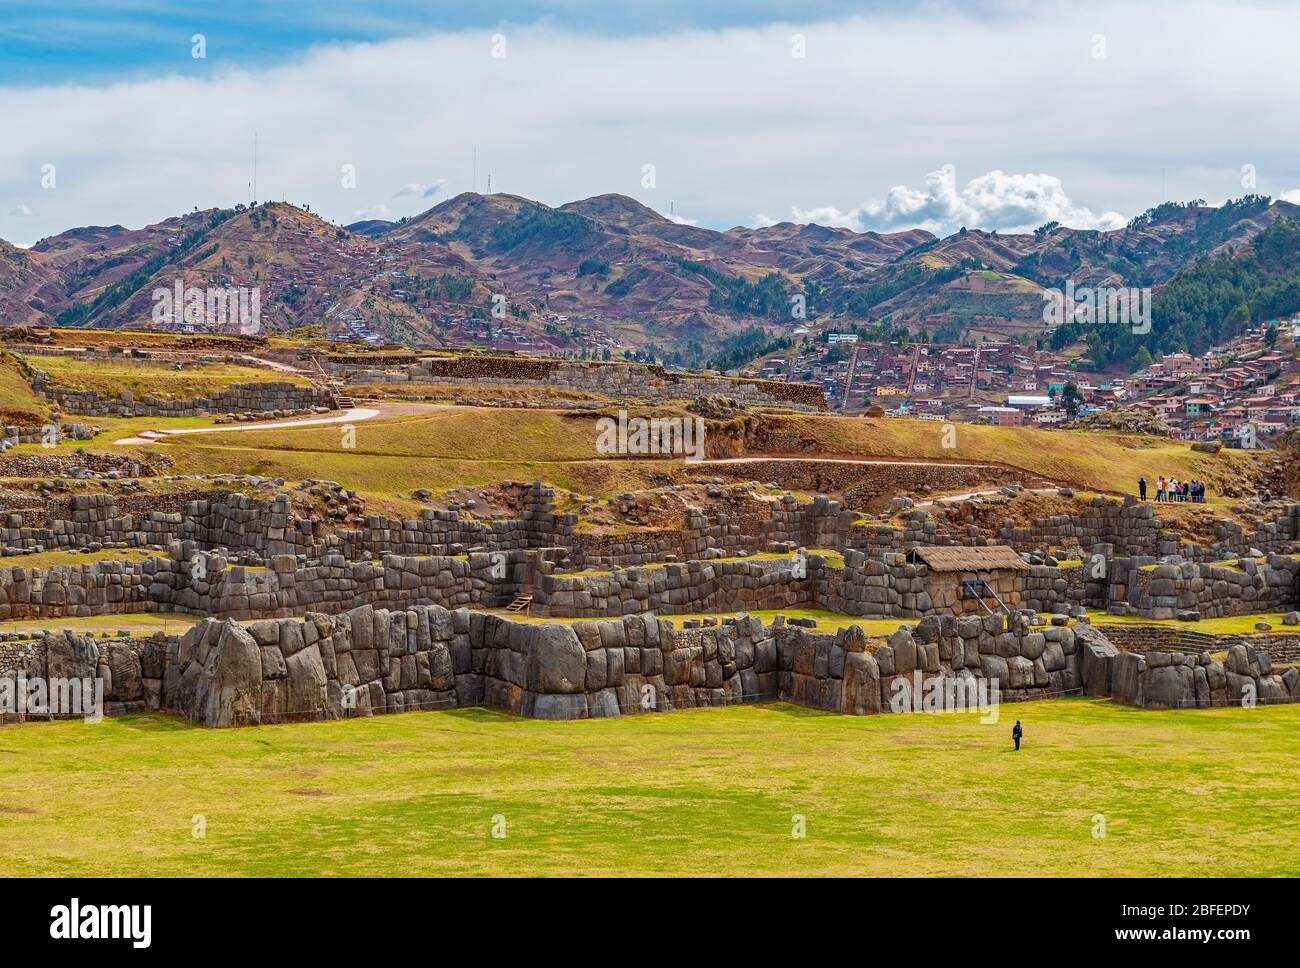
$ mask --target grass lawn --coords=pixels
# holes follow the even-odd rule
[[[36,395],[20,370],[18,362],[11,354],[5,353],[0,359],[0,418],[7,422],[30,426],[42,424],[48,420],[50,408],[48,404]]]
[[[0,621],[0,632],[33,632],[37,630],[48,630],[61,631],[67,629],[79,634],[92,633],[98,635],[123,629],[136,634],[147,635],[159,631],[175,635],[182,634],[200,620],[201,616],[177,612],[161,613],[132,613],[79,618],[75,617],[44,619],[15,619]]]
[[[1273,626],[1274,631],[1291,631],[1300,633],[1300,627],[1286,626],[1282,623],[1283,613],[1277,612],[1204,619],[1194,622],[1185,622],[1174,619],[1157,620],[1135,616],[1115,616],[1102,611],[1089,610],[1089,615],[1096,626],[1117,625],[1156,625],[1217,635],[1236,634],[1254,634],[1256,622],[1266,622]]]
[[[260,438],[266,432],[250,431],[234,434],[207,434],[168,438],[166,443],[134,447],[137,452],[165,454],[176,459],[174,473],[252,474],[295,481],[309,478],[330,479],[358,492],[369,501],[380,501],[390,505],[395,498],[407,513],[417,513],[425,506],[409,499],[413,490],[425,487],[437,493],[453,488],[495,486],[506,480],[528,483],[538,479],[558,488],[585,494],[611,494],[656,486],[665,474],[672,474],[682,466],[680,462],[641,460],[529,461],[493,460],[468,458],[440,459],[403,455],[362,454],[366,423],[356,424],[358,450],[294,450],[252,445],[252,438]],[[217,437],[249,442],[250,446],[212,445],[212,439]],[[341,439],[338,426],[332,429],[335,440]]]
[[[227,730],[196,728],[162,715],[0,727],[0,875],[714,875],[1296,875],[1300,870],[1294,767],[1300,752],[1300,708],[1155,712],[1081,699],[1015,704],[993,725],[966,714],[850,717],[775,704],[563,723],[531,721],[478,709]],[[1008,734],[1014,717],[1026,723],[1025,748],[1011,753]],[[804,817],[806,837],[791,837],[794,815]],[[490,836],[494,818],[504,818],[505,838]],[[191,836],[201,816],[206,836]],[[1093,837],[1101,816],[1106,836]]]
[[[1300,628],[1282,625],[1282,613],[1267,613],[1189,622],[1150,619],[1134,616],[1116,616],[1091,609],[1088,613],[1093,625],[1157,626],[1188,629],[1213,634],[1255,634],[1254,623],[1262,621],[1272,624],[1275,631],[1293,631],[1300,635]],[[765,625],[770,625],[776,615],[780,614],[788,618],[806,618],[816,620],[816,632],[835,632],[842,628],[859,624],[869,636],[888,636],[904,625],[915,626],[920,620],[916,618],[862,618],[818,608],[795,607],[793,608],[748,610],[747,614],[758,616]],[[721,621],[739,614],[736,610],[722,610],[713,612],[659,615],[679,628],[684,620],[715,618]],[[520,622],[570,624],[581,619],[563,618],[524,617],[498,609],[492,611]]]
[[[257,366],[233,364],[209,364],[178,369],[156,362],[132,362],[58,355],[27,355],[26,362],[35,369],[45,371],[57,385],[77,390],[96,390],[108,396],[115,396],[124,391],[130,391],[138,397],[146,394],[166,399],[180,399],[203,396],[239,383],[262,382],[288,382],[305,386],[309,381],[294,375]]]
[[[1059,482],[1102,489],[1113,495],[1135,490],[1138,476],[1152,476],[1154,467],[1175,476],[1208,480],[1216,490],[1221,481],[1239,481],[1255,454],[1224,451],[1217,455],[1194,453],[1185,442],[1097,433],[959,425],[957,449],[944,448],[943,424],[934,421],[790,416],[769,416],[774,431],[788,431],[793,438],[811,441],[822,454],[852,457],[1004,463],[1026,469]],[[215,434],[190,446],[279,454],[281,460],[328,460],[337,455],[487,462],[518,466],[553,466],[561,462],[643,464],[652,462],[598,460],[595,415],[568,416],[558,411],[495,408],[451,407],[429,414],[357,423],[354,451],[341,451],[341,429],[331,426]],[[636,473],[624,467],[623,475]]]
[[[1261,456],[1248,452],[1224,450],[1215,455],[1193,452],[1187,442],[1120,434],[958,424],[954,447],[947,447],[943,422],[892,418],[870,419],[822,416],[786,416],[770,418],[774,430],[788,431],[794,438],[816,441],[823,453],[839,455],[992,462],[1028,469],[1058,483],[1102,491],[1109,494],[1136,493],[1138,478],[1163,473],[1177,478],[1207,480],[1216,495],[1222,483],[1241,481],[1244,468]]]
[[[110,548],[92,552],[72,551],[53,551],[11,556],[0,556],[0,568],[13,567],[21,567],[45,569],[50,568],[93,564],[105,561],[139,562],[150,557],[158,557],[161,553],[135,548]]]
[[[537,461],[595,460],[601,456],[596,447],[598,436],[595,416],[566,417],[555,411],[494,408],[447,407],[428,413],[355,423],[355,447],[350,456],[373,455],[455,459]],[[248,447],[294,451],[340,452],[342,436],[339,426],[310,426],[259,431],[251,430],[207,435],[204,445]]]

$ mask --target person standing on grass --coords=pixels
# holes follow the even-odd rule
[[[1138,482],[1139,486],[1139,492],[1140,500],[1144,502],[1146,501],[1147,493],[1147,482],[1145,477],[1141,477]]]
[[[1163,502],[1165,497],[1166,482],[1162,474],[1157,479],[1156,502]]]
[[[1021,722],[1017,720],[1012,731],[1012,736],[1015,746],[1015,750],[1019,751],[1023,732]]]

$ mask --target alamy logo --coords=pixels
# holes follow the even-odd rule
[[[57,940],[100,939],[127,939],[132,941],[132,946],[137,949],[148,948],[151,942],[151,905],[82,905],[75,896],[68,905],[57,905],[51,909],[50,937]]]
[[[1088,324],[1116,324],[1131,328],[1134,335],[1145,335],[1151,331],[1151,288],[1099,287],[1075,287],[1072,279],[1067,281],[1064,289],[1045,289],[1042,294],[1044,300],[1043,321],[1050,326],[1059,326],[1069,322],[1080,322]]]
[[[28,677],[21,674],[14,677],[0,677],[0,714],[21,714],[38,716],[81,717],[88,723],[99,723],[103,718],[103,702],[104,682],[102,678],[57,678]]]
[[[260,332],[260,287],[185,287],[181,280],[177,280],[173,289],[157,288],[152,291],[153,302],[152,319],[155,324],[187,325],[220,331],[236,331],[242,335],[252,335]]]
[[[893,713],[916,712],[959,712],[972,711],[981,713],[980,722],[986,724],[997,723],[1000,715],[1000,686],[996,677],[978,678],[971,676],[932,676],[926,679],[919,670],[915,670],[910,678],[905,675],[896,676],[891,683],[888,703]]]
[[[596,445],[597,452],[604,455],[683,455],[687,462],[703,461],[705,454],[705,423],[703,418],[661,417],[629,417],[626,409],[619,409],[617,418],[603,417],[597,420],[598,437]]]

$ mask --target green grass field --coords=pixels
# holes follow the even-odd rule
[[[587,493],[607,494],[643,487],[666,469],[680,469],[681,461],[607,459],[596,451],[597,432],[594,415],[568,416],[559,411],[484,407],[449,407],[434,412],[355,423],[355,448],[343,449],[341,426],[316,426],[218,433],[170,440],[147,448],[175,456],[178,472],[226,472],[282,475],[293,479],[325,476],[366,493],[385,493],[413,487],[445,487],[537,478]],[[932,421],[895,419],[878,421],[836,417],[768,416],[773,432],[808,442],[818,453],[848,457],[1005,463],[1040,474],[1058,482],[1102,489],[1112,495],[1134,490],[1138,476],[1155,474],[1154,467],[1181,477],[1198,477],[1212,482],[1215,498],[1225,483],[1240,484],[1256,456],[1227,450],[1218,455],[1197,454],[1186,443],[1106,434],[960,425],[957,449],[944,448],[942,426]],[[118,438],[100,437],[93,443],[96,450]],[[176,375],[197,379],[198,370]],[[1172,506],[1160,510],[1167,517],[1175,513]],[[169,426],[157,418],[149,425]]]
[[[1300,708],[1153,712],[1081,698],[1009,705],[996,725],[967,714],[849,717],[776,704],[564,723],[530,721],[480,709],[229,730],[196,729],[164,716],[0,726],[0,875],[850,875],[1296,875],[1300,870],[1295,764],[1300,753]],[[1009,730],[1016,717],[1027,726],[1024,750],[1009,751]],[[802,816],[807,836],[792,838],[795,815]],[[201,815],[205,837],[191,833]],[[504,820],[504,839],[490,833]]]
[[[214,363],[177,369],[164,363],[106,359],[102,357],[84,358],[77,356],[31,354],[25,359],[33,369],[45,371],[56,384],[75,390],[96,390],[111,397],[127,390],[138,395],[150,394],[165,399],[179,399],[209,394],[239,383],[262,382],[287,382],[307,386],[308,381],[295,375],[251,365]]]

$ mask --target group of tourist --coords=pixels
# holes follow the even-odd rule
[[[1157,478],[1154,500],[1160,502],[1205,503],[1207,486],[1202,481],[1181,481],[1161,476]],[[1148,481],[1143,477],[1139,481],[1140,500],[1147,500]]]

